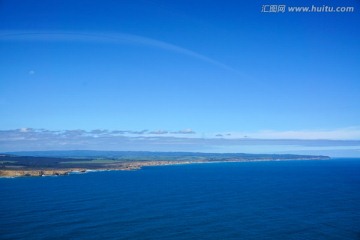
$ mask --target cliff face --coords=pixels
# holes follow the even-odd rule
[[[69,170],[0,170],[0,176],[5,177],[12,177],[31,176],[48,176],[67,175],[69,172]]]

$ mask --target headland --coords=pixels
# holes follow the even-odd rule
[[[142,152],[88,151],[49,151],[45,152],[17,152],[0,154],[0,177],[14,177],[57,176],[67,175],[73,173],[85,173],[91,171],[122,170],[137,170],[144,167],[170,165],[184,164],[203,163],[228,162],[245,162],[268,161],[324,160],[331,158],[327,156],[303,155],[281,154],[256,154],[234,153],[203,153],[181,152]]]

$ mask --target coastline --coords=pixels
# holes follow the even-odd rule
[[[115,164],[111,164],[105,165],[101,167],[91,168],[86,168],[76,167],[72,168],[50,169],[0,169],[0,178],[30,177],[58,176],[65,176],[71,174],[82,174],[90,172],[105,171],[127,171],[138,170],[144,167],[161,166],[193,164],[214,163],[223,163],[246,162],[253,162],[276,161],[274,162],[283,161],[293,161],[328,160],[331,158],[311,158],[289,159],[267,159],[253,159],[249,160],[243,159],[236,159],[221,161],[200,160],[186,161],[147,161],[127,162],[123,162]]]
[[[107,171],[127,171],[138,170],[142,168],[142,167],[161,166],[175,165],[197,163],[208,163],[205,161],[149,161],[143,162],[132,162],[103,166],[105,167],[91,168],[74,168],[52,169],[0,169],[0,178],[28,177],[56,176],[65,176],[71,174],[82,174],[90,172]]]

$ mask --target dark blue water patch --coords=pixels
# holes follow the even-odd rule
[[[276,162],[197,164],[173,166],[148,167],[138,171],[121,171],[99,172],[58,177],[51,177],[0,179],[0,209],[0,239],[360,239],[360,159],[339,159],[324,161],[298,161]]]

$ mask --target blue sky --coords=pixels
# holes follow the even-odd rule
[[[354,6],[355,13],[261,13],[262,4],[280,4],[276,1],[99,1],[78,2],[70,1],[15,1],[3,0],[0,5],[0,151],[18,150],[85,149],[91,148],[115,150],[157,150],[172,151],[185,150],[202,151],[322,153],[337,156],[360,156],[360,46],[359,13],[360,5],[358,1],[285,1],[286,6]],[[238,139],[261,139],[250,148]],[[130,142],[125,145],[113,131],[119,131]],[[301,144],[291,141],[278,145],[279,139],[301,139]],[[313,143],[318,139],[334,141],[325,146]],[[70,137],[66,132],[76,131],[82,139]],[[108,131],[100,135],[92,134],[93,130]],[[91,143],[82,140],[90,137],[98,139]],[[211,143],[193,143],[207,138]],[[49,145],[40,144],[50,139],[55,141]],[[64,142],[57,142],[60,134]],[[107,140],[98,142],[99,137]],[[143,139],[141,143],[134,139]]]

